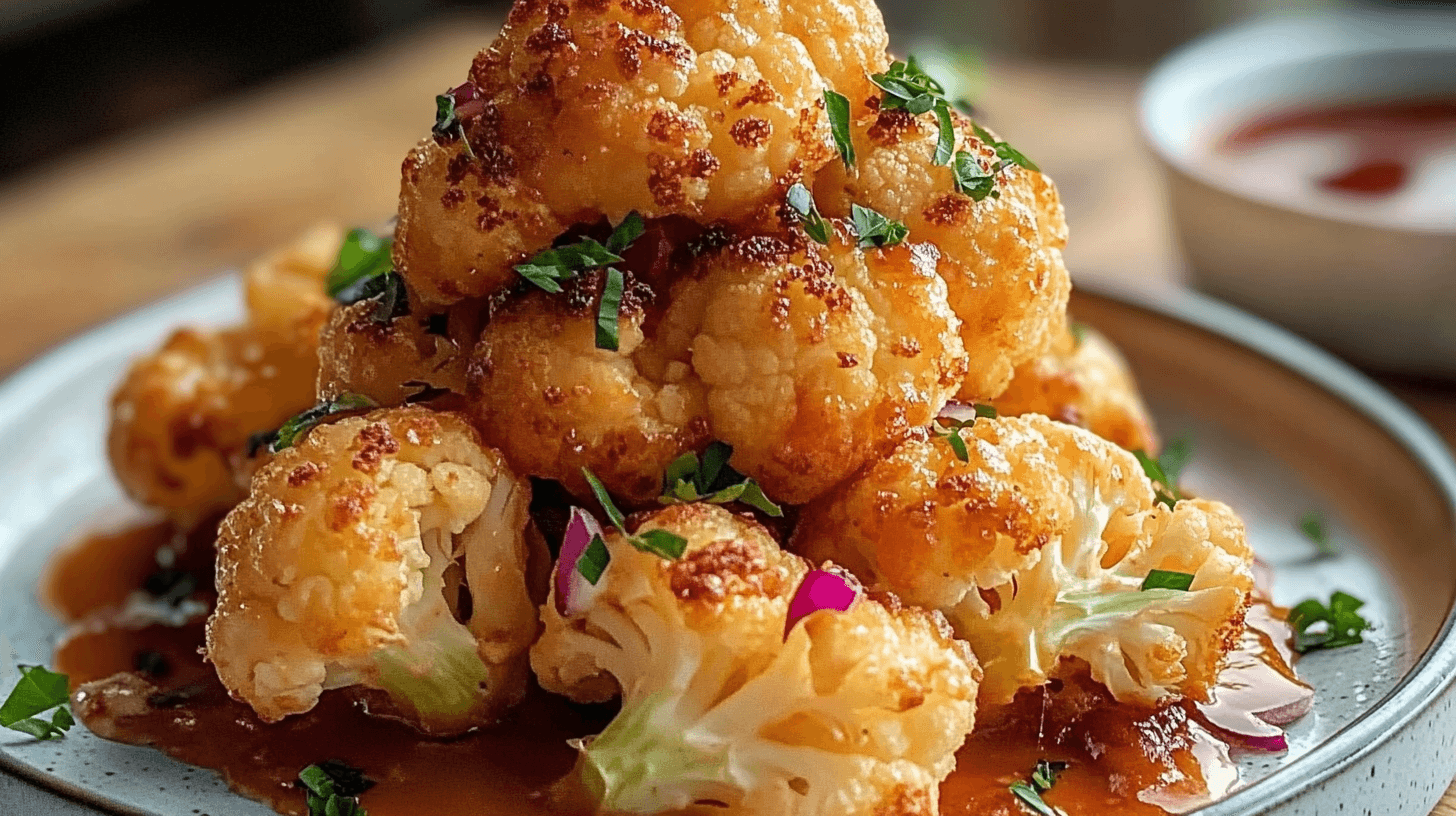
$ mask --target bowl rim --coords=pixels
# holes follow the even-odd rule
[[[1263,16],[1203,35],[1177,48],[1156,63],[1144,79],[1137,96],[1137,126],[1145,144],[1168,168],[1241,201],[1322,221],[1411,236],[1456,237],[1456,226],[1436,227],[1407,224],[1394,219],[1359,216],[1293,198],[1251,196],[1240,189],[1232,180],[1211,170],[1171,144],[1160,118],[1173,99],[1183,94],[1189,75],[1212,75],[1204,66],[1223,54],[1239,49],[1239,65],[1223,71],[1216,81],[1205,79],[1205,86],[1263,72],[1307,64],[1320,59],[1376,57],[1382,55],[1449,55],[1456,59],[1456,10],[1427,9],[1358,8],[1315,13],[1286,13]],[[1271,44],[1276,39],[1281,47],[1250,50],[1241,47],[1253,43]]]
[[[1157,291],[1137,290],[1103,282],[1078,288],[1080,293],[1187,325],[1263,357],[1326,392],[1372,422],[1396,442],[1426,474],[1452,516],[1456,518],[1456,461],[1438,434],[1402,402],[1353,367],[1286,330],[1235,307],[1187,289]],[[1196,811],[1199,816],[1250,816],[1282,804],[1344,772],[1402,732],[1456,682],[1456,607],[1453,603],[1428,649],[1389,693],[1354,720],[1295,761],[1260,780]],[[19,408],[45,396],[51,385],[75,375],[114,339],[155,327],[160,315],[172,316],[241,294],[237,274],[226,274],[108,321],[51,349],[0,381],[0,426],[13,422]],[[128,814],[137,812],[106,798],[101,792],[77,787],[48,775],[33,773],[29,766],[0,750],[0,771],[106,813]]]

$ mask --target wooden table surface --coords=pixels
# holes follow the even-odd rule
[[[461,81],[475,52],[489,42],[495,28],[490,18],[468,16],[442,20],[348,59],[98,148],[0,186],[0,274],[6,296],[0,300],[0,373],[6,373],[49,346],[96,323],[237,265],[321,219],[349,224],[378,222],[394,210],[401,159],[434,121],[433,95]],[[989,123],[1010,137],[1058,181],[1073,232],[1066,256],[1075,280],[1166,287],[1179,285],[1182,275],[1155,165],[1138,138],[1134,110],[1139,74],[1110,68],[993,63],[980,104]],[[1456,388],[1386,381],[1451,440],[1456,444]],[[1440,816],[1456,816],[1455,785],[1435,812]]]

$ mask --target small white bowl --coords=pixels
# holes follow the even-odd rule
[[[1143,133],[1165,167],[1173,217],[1195,286],[1284,324],[1358,362],[1401,372],[1456,376],[1456,179],[1417,208],[1355,205],[1319,196],[1282,196],[1240,174],[1236,160],[1213,158],[1213,145],[1240,124],[1273,112],[1424,97],[1456,98],[1456,14],[1440,10],[1398,11],[1388,9],[1267,18],[1218,32],[1176,51],[1153,70],[1143,89],[1140,105]]]

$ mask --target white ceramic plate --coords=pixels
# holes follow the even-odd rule
[[[1425,816],[1456,771],[1456,717],[1448,691],[1456,656],[1449,619],[1456,590],[1456,533],[1452,533],[1456,470],[1437,437],[1407,410],[1351,369],[1282,331],[1229,308],[1189,294],[1158,305],[1135,305],[1124,299],[1079,294],[1072,309],[1124,346],[1154,404],[1166,437],[1192,437],[1197,451],[1186,481],[1195,492],[1229,501],[1246,519],[1256,551],[1276,566],[1275,600],[1286,604],[1341,588],[1365,599],[1377,628],[1363,646],[1307,657],[1299,669],[1317,688],[1315,711],[1292,728],[1289,754],[1245,759],[1240,790],[1200,812],[1209,815],[1336,813]],[[103,447],[109,393],[131,357],[153,347],[177,324],[218,324],[238,317],[239,283],[229,276],[104,326],[54,350],[0,386],[0,648],[0,694],[14,685],[16,662],[47,663],[61,626],[39,605],[34,586],[51,552],[87,530],[116,526],[135,516],[108,472]],[[0,813],[121,813],[261,816],[272,811],[234,795],[212,773],[175,762],[149,749],[110,743],[77,728],[62,742],[41,743],[1,731]],[[1293,523],[1311,509],[1324,513],[1344,554],[1318,560]]]

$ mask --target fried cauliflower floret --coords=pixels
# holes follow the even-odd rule
[[[107,448],[114,473],[128,494],[141,503],[160,509],[187,525],[230,508],[246,492],[234,480],[232,462],[244,451],[251,434],[273,429],[289,417],[313,405],[319,329],[333,306],[322,284],[344,238],[338,227],[315,228],[294,244],[251,265],[243,276],[249,316],[244,324],[221,330],[185,328],[175,332],[159,350],[135,362],[113,396]]]
[[[826,491],[876,455],[885,455],[910,429],[929,422],[955,391],[964,372],[964,354],[936,267],[934,249],[921,244],[860,251],[842,229],[829,247],[792,245],[768,236],[741,238],[699,257],[691,273],[668,289],[666,302],[640,282],[628,287],[620,314],[621,350],[605,352],[594,345],[600,275],[583,278],[560,295],[529,292],[494,316],[477,344],[472,390],[480,426],[520,472],[562,481],[584,496],[581,466],[589,467],[613,493],[636,503],[652,500],[661,490],[663,470],[676,456],[717,439],[734,446],[733,467],[758,480],[774,499],[800,504]]]
[[[771,238],[747,238],[702,258],[695,276],[676,285],[658,336],[672,338],[666,346],[691,348],[690,364],[705,388],[712,436],[734,446],[734,467],[758,480],[772,497],[801,504],[828,490],[874,457],[886,454],[910,429],[929,422],[957,390],[967,370],[956,317],[946,306],[945,284],[937,274],[935,248],[921,243],[861,251],[841,223],[827,248],[814,243],[797,249]]]
[[[1151,704],[1180,696],[1205,700],[1225,654],[1236,645],[1252,585],[1250,553],[1241,521],[1221,503],[1194,499],[1178,501],[1172,509],[1160,503],[1133,455],[1085,430],[1030,414],[1019,418],[982,419],[961,431],[970,461],[960,461],[950,443],[934,438],[913,439],[823,501],[807,508],[796,534],[795,547],[812,559],[833,558],[874,586],[893,591],[909,602],[940,610],[982,659],[985,676],[980,698],[983,705],[1007,704],[1019,689],[1037,687],[1062,671],[1063,662],[1083,661],[1119,701]],[[1190,591],[1139,588],[1153,569],[1192,574]]]
[[[939,784],[955,766],[954,754],[972,727],[979,670],[966,645],[953,639],[940,616],[901,606],[891,597],[857,597],[845,612],[821,608],[786,629],[791,599],[811,568],[803,559],[781,550],[762,527],[712,505],[670,507],[644,518],[636,531],[667,530],[688,540],[684,557],[672,562],[634,548],[615,530],[605,537],[611,561],[572,617],[565,617],[554,602],[541,607],[546,630],[530,654],[542,686],[580,701],[603,700],[620,693],[622,710],[600,735],[583,740],[575,775],[604,812],[658,813],[713,803],[712,812],[794,816],[862,814],[936,814]]]
[[[862,106],[852,134],[858,156],[852,173],[839,164],[826,165],[815,181],[815,197],[825,215],[848,217],[853,202],[906,224],[911,240],[932,242],[941,252],[939,272],[946,282],[951,306],[959,318],[970,370],[957,398],[965,402],[987,402],[1005,389],[1015,367],[1041,356],[1063,329],[1071,283],[1060,252],[1066,241],[1066,227],[1056,188],[1045,175],[1013,164],[1001,170],[994,185],[998,196],[976,201],[954,189],[952,168],[930,163],[938,132],[933,113],[916,117],[903,110],[870,111]],[[953,111],[957,151],[973,152],[988,167],[999,162],[992,148],[974,136],[970,120]]]
[[[1075,335],[1070,330],[1063,334],[1046,354],[1017,368],[1010,385],[993,403],[1001,415],[1042,414],[1056,420],[1086,428],[1128,450],[1156,451],[1159,446],[1154,424],[1127,363],[1114,345],[1100,333],[1082,323]]]
[[[532,541],[527,508],[531,491],[459,416],[413,407],[381,410],[318,427],[299,443],[281,451],[254,477],[251,494],[226,517],[218,535],[216,607],[208,622],[205,652],[227,689],[269,722],[312,709],[323,690],[350,687],[363,694],[374,712],[399,718],[430,734],[454,734],[492,721],[523,695],[528,676],[526,651],[539,629],[535,608],[545,587],[533,587],[527,577]]]
[[[378,304],[367,300],[336,309],[320,334],[316,391],[320,402],[334,399],[345,393],[361,394],[381,405],[396,405],[428,388],[445,389],[461,395],[466,392],[466,368],[479,328],[478,310],[464,307],[428,315],[409,314],[383,323],[372,318]]]

